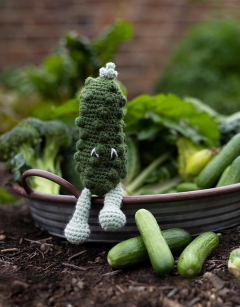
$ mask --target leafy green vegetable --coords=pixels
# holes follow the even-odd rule
[[[67,33],[64,38],[60,40],[55,52],[44,59],[42,66],[28,68],[26,71],[29,80],[37,91],[45,98],[60,103],[64,102],[75,97],[79,87],[83,86],[85,79],[90,76],[97,76],[101,67],[111,60],[119,45],[124,41],[130,40],[132,36],[132,28],[130,24],[121,20],[117,20],[100,34],[98,37],[91,42],[88,38],[79,36],[74,32]]]
[[[123,42],[124,41],[129,41],[132,37],[133,33],[132,32],[132,28],[130,24],[126,22],[124,22],[120,20],[116,20],[113,25],[106,29],[97,39],[93,41],[93,46],[100,60],[100,65],[102,66],[110,60],[114,55],[119,44]]]
[[[127,135],[136,136],[138,140],[138,148],[140,156],[140,169],[134,180],[126,185],[126,191],[143,194],[150,193],[164,193],[173,188],[184,179],[183,173],[179,170],[182,168],[182,161],[179,157],[187,154],[187,146],[179,147],[179,140],[185,140],[186,144],[190,143],[193,148],[200,148],[217,147],[219,142],[219,129],[218,122],[216,118],[220,119],[222,115],[216,113],[202,103],[183,100],[172,94],[165,95],[161,94],[153,96],[143,94],[137,97],[128,103],[125,118],[126,129],[125,130]]]
[[[131,134],[137,134],[143,140],[143,135],[147,138],[152,137],[167,127],[167,133],[169,136],[169,140],[176,141],[180,134],[192,140],[193,142],[198,143],[202,142],[210,146],[216,146],[219,138],[219,130],[216,121],[206,112],[202,110],[196,109],[193,103],[185,101],[172,94],[164,95],[163,93],[155,96],[145,95],[140,95],[128,103],[127,108],[127,112],[125,117],[126,129],[126,133]]]
[[[225,121],[228,117],[224,115],[221,114],[214,109],[208,105],[204,103],[200,100],[196,98],[192,97],[184,97],[183,101],[191,102],[194,106],[194,107],[197,112],[201,112],[204,111],[209,114],[209,116],[213,118],[217,123],[221,123]]]
[[[178,175],[178,165],[177,161],[173,158],[162,165],[159,165],[161,166],[155,168],[148,177],[147,176],[144,183],[146,184],[161,183],[165,182],[170,179]]]
[[[128,190],[133,193],[137,189],[142,186],[147,177],[160,165],[164,163],[166,161],[171,158],[171,152],[165,152],[165,153],[161,155],[145,168],[127,187],[127,191]]]
[[[173,188],[176,188],[178,184],[182,181],[182,178],[178,175],[172,177],[171,178],[159,183],[143,185],[139,190],[138,190],[134,192],[138,195],[144,195],[161,194],[165,194],[170,192],[173,193],[178,192]]]
[[[4,123],[5,128],[0,130],[4,132],[11,128],[21,119],[31,116],[46,120],[59,118],[63,121],[70,123],[74,121],[79,107],[75,104],[79,89],[83,86],[86,78],[90,76],[94,77],[98,76],[99,69],[112,59],[116,51],[120,44],[131,39],[132,35],[132,27],[129,23],[122,20],[117,20],[101,32],[98,37],[91,40],[74,32],[69,32],[60,39],[53,52],[44,58],[41,64],[37,66],[29,65],[9,71],[0,75],[0,85],[5,90],[13,90],[15,95],[14,100],[20,100],[22,106],[22,103],[28,107],[16,110],[11,108],[11,118],[3,116],[6,109],[5,96],[0,95],[0,121]],[[121,85],[123,92],[127,90]],[[34,94],[34,106],[32,97]],[[65,102],[68,105],[64,106]]]
[[[138,143],[135,137],[127,135],[129,136],[126,137],[127,153],[127,174],[126,178],[121,180],[121,183],[125,186],[126,186],[132,182],[132,181],[140,171],[140,157],[139,152]]]

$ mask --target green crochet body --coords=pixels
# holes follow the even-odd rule
[[[127,147],[123,130],[124,124],[122,120],[123,114],[123,108],[126,103],[126,99],[122,94],[119,87],[113,80],[117,75],[114,63],[107,63],[105,68],[100,68],[100,76],[95,79],[89,77],[85,83],[85,87],[82,91],[80,97],[80,114],[76,121],[77,126],[80,128],[79,140],[77,142],[77,151],[74,157],[77,162],[77,170],[80,174],[83,183],[85,187],[78,199],[74,213],[64,230],[64,234],[68,241],[74,244],[80,244],[88,240],[91,232],[88,221],[91,204],[91,195],[104,196],[104,205],[99,214],[99,223],[104,230],[111,231],[115,231],[126,225],[126,216],[121,210],[123,191],[119,180],[126,177]]]
[[[85,86],[80,95],[80,112],[79,116],[76,120],[76,124],[80,129],[79,139],[77,143],[77,151],[74,157],[77,162],[77,170],[80,174],[83,183],[86,188],[90,190],[92,194],[102,196],[116,187],[120,180],[126,177],[126,166],[127,160],[126,156],[127,148],[125,142],[123,115],[124,115],[123,108],[126,104],[126,99],[122,94],[118,85],[114,80],[114,71],[110,68],[110,74],[104,71],[95,79],[90,77],[86,79]]]

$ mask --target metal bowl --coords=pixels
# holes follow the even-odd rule
[[[100,226],[98,222],[98,214],[103,205],[103,198],[97,197],[92,197],[92,203],[90,213],[89,221],[91,232],[88,242],[103,242],[115,243],[139,235],[139,233],[134,220],[135,212],[141,208],[145,208],[153,213],[161,229],[165,229],[177,227],[182,228],[188,231],[194,236],[207,231],[219,231],[236,226],[240,223],[240,183],[224,187],[194,191],[168,194],[129,196],[123,198],[122,209],[127,218],[127,224],[121,229],[114,232],[104,231]],[[74,212],[76,201],[80,194],[79,190],[67,181],[51,173],[36,169],[32,169],[25,172],[22,177],[22,187],[18,186],[14,186],[14,191],[20,196],[24,198],[29,207],[36,226],[47,231],[51,234],[60,237],[64,237],[64,228]],[[58,184],[69,191],[73,195],[51,195],[42,193],[38,193],[31,188],[26,179],[31,176],[39,176],[52,181]]]

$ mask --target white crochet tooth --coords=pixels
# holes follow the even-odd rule
[[[88,238],[90,234],[90,229],[88,224],[89,212],[91,204],[91,193],[88,188],[84,188],[79,198],[78,199],[74,213],[71,219],[67,225],[66,226],[64,232],[66,239],[70,242],[74,244],[80,244],[85,242]]]
[[[111,158],[112,160],[116,158],[117,157],[118,157],[117,151],[113,148],[111,148]]]
[[[91,156],[95,156],[95,157],[99,158],[99,156],[96,152],[96,149],[94,148],[91,152]]]
[[[123,194],[123,190],[120,183],[114,188],[114,189],[108,192],[105,196],[103,209],[100,211],[99,216],[99,222],[102,228],[109,231],[114,231],[119,229],[125,225],[126,223],[126,217],[124,213],[122,212],[120,208],[122,203]]]

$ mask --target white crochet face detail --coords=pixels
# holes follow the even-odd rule
[[[106,68],[104,67],[100,68],[99,73],[100,76],[103,77],[107,78],[108,79],[112,79],[116,78],[118,74],[115,70],[116,65],[114,63],[110,62],[106,64]]]
[[[117,151],[113,148],[111,148],[111,159],[113,160],[117,157],[118,157]]]
[[[91,152],[91,156],[93,156],[99,158],[99,154],[96,153],[96,149],[94,147],[93,150]]]

